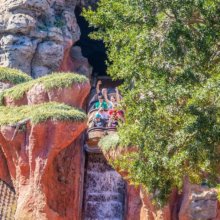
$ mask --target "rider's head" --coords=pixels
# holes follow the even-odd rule
[[[99,112],[103,113],[102,112],[104,111],[103,107],[100,107],[99,110]]]
[[[104,100],[104,97],[101,95],[100,96],[99,94],[98,99],[101,104]]]
[[[95,119],[96,121],[100,121],[101,119],[101,115],[100,114],[96,114]]]
[[[116,102],[116,100],[114,96],[112,95],[110,98],[111,103],[112,102]]]

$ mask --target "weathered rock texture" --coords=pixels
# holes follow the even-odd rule
[[[72,45],[79,40],[80,34],[80,30],[77,23],[74,12],[78,0],[19,0],[15,1],[11,0],[1,0],[0,5],[0,66],[5,66],[20,69],[35,78],[45,75],[53,71],[58,70],[60,66],[64,66],[63,62],[65,62],[66,57],[70,57],[69,53],[70,53]],[[69,67],[68,71],[76,71],[74,65],[70,66]],[[91,74],[91,68],[89,68],[85,75]],[[79,72],[85,72],[85,70],[79,70]],[[87,61],[86,66],[89,65]]]
[[[179,218],[180,220],[201,219],[210,219],[214,220],[220,219],[219,212],[218,202],[217,197],[217,192],[213,189],[210,190],[209,188],[196,185],[192,185],[187,181],[185,181],[184,189],[183,194],[183,198],[181,208],[179,212]]]
[[[88,62],[88,59],[84,57],[83,57],[81,49],[79,46],[75,46],[65,51],[64,56],[64,58],[59,70],[65,72],[70,71],[68,70],[73,70],[78,73],[82,74],[90,78],[92,70],[92,68]]]
[[[0,126],[0,144],[1,148],[0,155],[3,159],[2,165],[0,168],[0,178],[10,182],[10,178],[7,180],[7,170],[9,171],[17,196],[17,207],[15,215],[15,219],[24,220],[30,220],[39,219],[43,220],[50,219],[56,220],[67,219],[75,220],[80,219],[82,183],[83,179],[83,174],[82,170],[83,166],[83,151],[82,133],[86,127],[86,122],[81,122],[55,121],[47,120],[47,121],[34,125],[27,121],[25,125],[26,129],[16,130],[16,126]],[[83,100],[88,94],[90,89],[89,85],[85,86],[76,85],[76,91],[81,90],[75,94],[74,105],[81,108]],[[59,96],[59,93],[55,95],[58,102],[63,102],[68,104],[67,94],[71,95],[75,88],[71,87],[68,89],[64,89],[66,96]],[[29,94],[29,98],[33,101],[36,97],[34,92]],[[46,98],[37,99],[37,103],[48,101]],[[16,103],[16,105],[21,105],[24,103]],[[62,94],[62,87],[59,92]]]
[[[32,126],[28,123],[26,132],[19,132],[13,140],[12,139],[15,129],[15,128],[8,126],[1,127],[0,142],[7,159],[10,174],[12,178],[18,198],[17,203],[17,208],[15,218],[20,220],[24,219],[62,219],[65,215],[64,210],[60,211],[57,207],[53,207],[50,203],[56,203],[56,200],[61,206],[62,202],[59,201],[59,197],[50,198],[50,191],[56,184],[59,179],[54,179],[49,178],[55,174],[50,172],[51,167],[53,162],[61,150],[69,146],[80,134],[85,129],[85,124],[76,123],[58,122],[47,121],[47,122]]]
[[[140,214],[142,205],[142,201],[140,197],[140,187],[136,187],[132,185],[128,184],[127,185],[127,189],[126,196],[127,204],[125,212],[125,219],[127,220],[140,219]]]
[[[141,209],[140,218],[142,220],[165,220],[178,219],[177,216],[177,209],[178,197],[177,190],[173,190],[173,191],[171,194],[167,204],[161,209],[158,208],[153,205],[152,200],[152,196],[148,194],[142,189],[140,191],[140,196],[142,200],[142,205]]]

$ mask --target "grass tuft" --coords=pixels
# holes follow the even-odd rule
[[[119,145],[120,144],[119,137],[117,133],[115,133],[107,135],[100,139],[99,143],[98,144],[104,152],[108,152],[109,150],[116,149]]]
[[[17,69],[10,68],[4,67],[0,67],[0,81],[4,82],[8,82],[14,84],[14,85],[26,82],[31,80],[32,78],[26,74],[21,71]]]
[[[15,100],[22,98],[26,91],[27,91],[37,84],[42,84],[45,88],[47,91],[54,88],[65,88],[69,87],[74,83],[84,83],[88,81],[88,80],[85,76],[73,73],[52,73],[52,74],[23,83],[8,89],[4,91],[0,95],[0,96],[5,97],[9,97]]]
[[[10,107],[0,106],[0,125],[12,125],[17,123],[26,119],[30,119],[30,120],[32,124],[36,124],[40,123],[49,119],[51,120],[58,121],[67,121],[82,122],[86,120],[86,114],[83,112],[72,107],[67,105],[54,102],[50,102],[48,103],[44,103],[36,105],[29,106],[27,105],[16,107]]]

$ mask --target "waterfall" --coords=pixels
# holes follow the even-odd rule
[[[121,176],[114,170],[113,170],[111,166],[107,164],[107,162],[102,154],[88,154],[86,165],[86,169],[84,191],[84,220],[122,220],[124,213],[125,189],[125,183]]]

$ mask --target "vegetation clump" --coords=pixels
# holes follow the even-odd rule
[[[5,82],[11,83],[15,85],[18,84],[26,82],[31,80],[32,78],[26,74],[19,70],[11,68],[4,67],[0,67],[0,81]]]
[[[31,121],[32,124],[37,124],[45,121],[51,119],[49,120],[58,121],[66,121],[83,122],[86,118],[86,114],[83,112],[72,107],[67,105],[54,102],[48,102],[50,103],[46,103],[35,105],[30,105],[32,106],[27,105],[16,107],[10,107],[0,106],[0,125],[12,125],[27,119]]]
[[[47,91],[54,88],[65,88],[69,87],[74,83],[84,83],[88,81],[88,80],[85,76],[77,74],[71,73],[53,73],[51,74],[40,78],[34,79],[29,81],[13,87],[2,92],[2,97],[9,97],[16,100],[20,98],[30,89],[35,85],[38,84],[42,84],[45,88]]]
[[[209,0],[166,1],[156,0],[152,1],[126,0],[100,0],[96,10],[84,10],[84,16],[96,30],[91,36],[97,40],[103,40],[108,51],[108,73],[115,79],[123,79],[124,83],[121,87],[123,98],[123,106],[126,111],[126,122],[119,127],[120,145],[129,146],[137,146],[139,150],[133,159],[125,160],[118,164],[128,175],[131,181],[142,185],[147,191],[153,195],[156,202],[161,205],[165,204],[173,188],[182,189],[184,177],[188,176],[192,183],[200,184],[206,178],[215,186],[218,182],[220,158],[220,95],[219,91],[220,79],[220,58],[219,53],[220,31],[220,8],[219,1]]]
[[[115,133],[107,135],[100,139],[100,140],[98,144],[104,152],[108,152],[108,151],[116,149],[118,146],[119,148],[119,137],[117,133]]]

